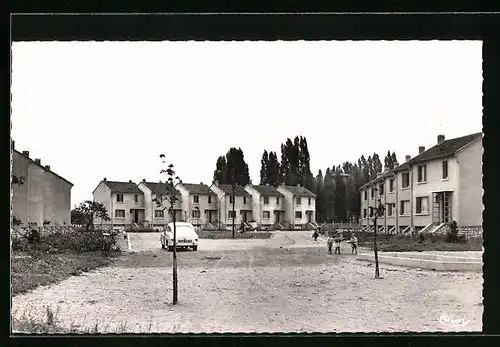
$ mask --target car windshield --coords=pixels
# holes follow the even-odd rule
[[[190,234],[194,231],[193,230],[190,226],[184,225],[176,225],[176,233],[179,235],[186,234]],[[170,227],[170,225],[167,229],[168,232],[172,232],[173,234],[173,227]]]

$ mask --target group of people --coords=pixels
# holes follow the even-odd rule
[[[341,250],[342,234],[341,232],[336,233],[334,237],[333,232],[330,232],[327,241],[328,253],[332,255],[332,247],[333,249],[334,254],[341,254]],[[351,254],[356,254],[357,256],[357,250],[358,242],[357,238],[353,232],[349,241],[351,245]],[[315,231],[313,235],[314,240],[317,241],[317,239],[319,235],[319,231]]]

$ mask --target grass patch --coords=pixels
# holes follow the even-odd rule
[[[465,242],[455,243],[444,242],[444,236],[434,236],[436,237],[427,236],[422,243],[417,238],[413,238],[405,236],[397,236],[387,237],[387,235],[379,238],[377,234],[377,246],[380,251],[391,252],[435,251],[481,251],[483,241],[481,237],[468,239]],[[359,241],[359,245],[373,249],[373,237],[367,237]]]
[[[198,233],[199,239],[232,239],[232,231],[228,231],[224,230],[225,231],[202,231]],[[271,237],[273,233],[267,232],[255,232],[251,231],[242,233],[236,231],[234,237],[236,239],[267,239]]]
[[[12,251],[12,267],[11,272],[12,294],[14,295],[34,289],[40,286],[46,285],[58,282],[73,275],[77,276],[83,273],[100,267],[109,265],[112,261],[113,257],[107,256],[100,252],[86,252],[82,253],[72,252],[68,252],[56,254],[40,252],[35,252],[23,253]]]
[[[63,326],[58,319],[58,311],[53,311],[50,307],[45,307],[45,317],[39,317],[35,318],[31,314],[27,315],[25,310],[20,318],[13,317],[11,323],[11,329],[14,334],[83,334],[121,333],[127,332],[128,328],[126,322],[121,322],[114,330],[110,330],[108,326],[104,326],[98,321],[91,327],[83,329],[79,326],[72,323],[67,326]]]

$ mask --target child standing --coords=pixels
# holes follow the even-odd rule
[[[350,242],[351,242],[352,251],[351,254],[356,254],[357,256],[357,247],[358,241],[356,236],[354,235],[356,234],[352,234]]]
[[[340,251],[341,241],[339,236],[337,235],[334,240],[334,253],[337,254],[341,254]]]
[[[334,241],[332,236],[330,233],[328,240],[327,238],[328,254],[332,254],[332,249]]]

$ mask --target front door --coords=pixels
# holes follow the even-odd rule
[[[208,210],[210,211],[207,211],[208,215],[208,222],[211,223],[212,223],[212,211]]]
[[[276,223],[280,223],[280,213],[279,211],[275,211],[276,217]]]
[[[134,222],[137,223],[138,223],[139,219],[139,212],[138,210],[134,210]]]
[[[307,212],[307,219],[308,223],[311,223],[312,221],[312,214],[311,212]]]

